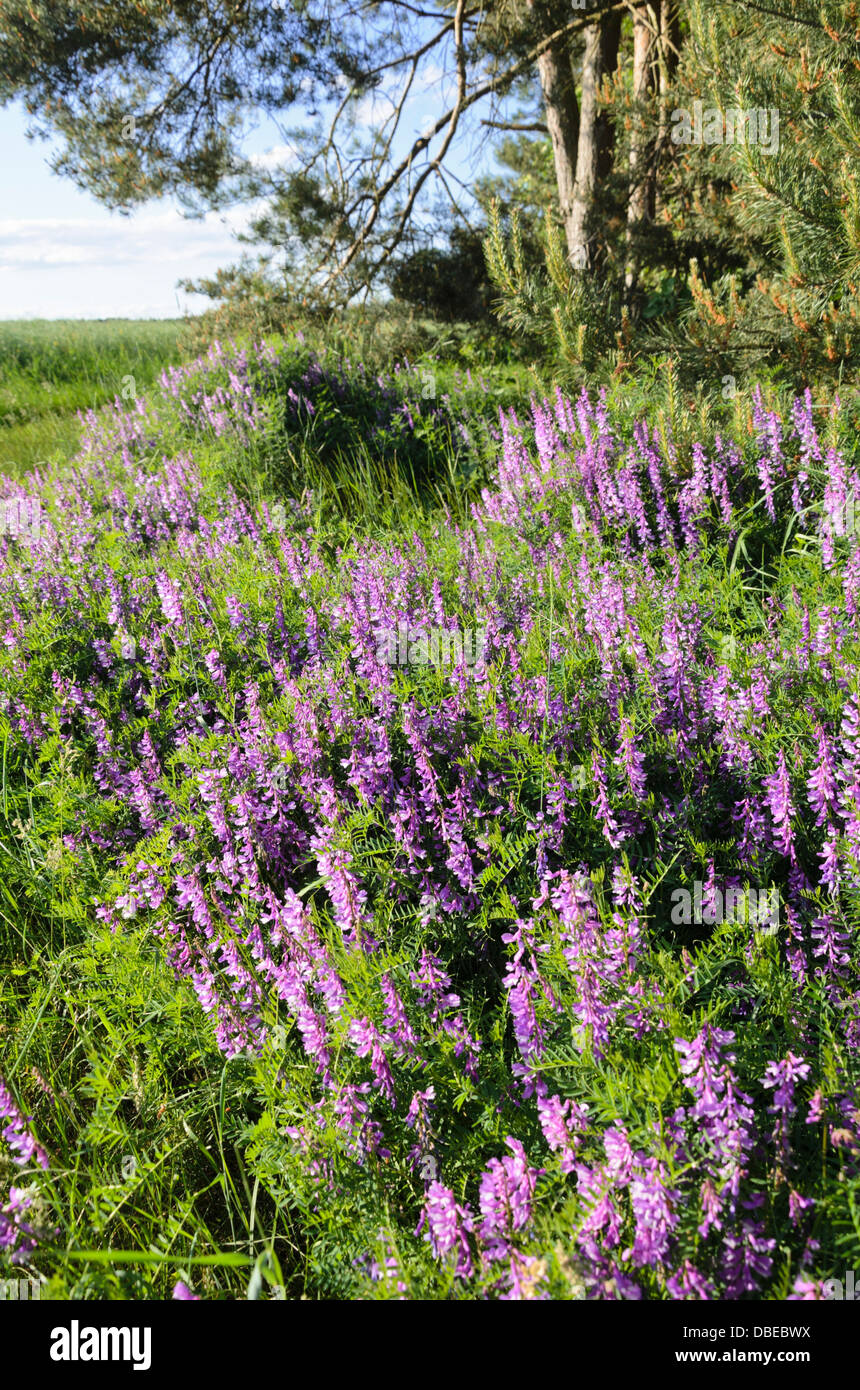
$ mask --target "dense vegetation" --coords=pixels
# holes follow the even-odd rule
[[[165,1297],[178,1283],[198,1296],[671,1298],[810,1297],[857,1259],[860,1186],[858,1111],[858,587],[856,403],[767,391],[690,406],[669,369],[637,400],[627,389],[511,404],[493,374],[401,361],[383,375],[294,339],[213,347],[198,360],[169,368],[148,396],[87,415],[79,455],[2,486],[8,524],[2,547],[2,952],[3,1261],[51,1281],[43,1296]]]
[[[0,104],[18,100],[52,146],[55,169],[122,210],[170,194],[192,210],[254,203],[241,262],[197,283],[213,308],[189,324],[0,324],[0,1275],[44,1280],[44,1297],[658,1300],[821,1299],[860,1258],[860,392],[860,11],[856,0],[496,0],[414,5],[405,0],[181,0],[8,0],[0,13]],[[251,156],[246,138],[266,117],[288,143]]]

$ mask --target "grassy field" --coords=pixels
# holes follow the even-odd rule
[[[30,321],[0,321],[0,472],[17,475],[39,463],[71,455],[81,435],[76,412],[100,407],[118,397],[128,400],[130,392],[141,393],[154,382],[164,366],[179,359],[184,320]]]

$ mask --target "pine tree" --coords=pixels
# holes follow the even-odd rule
[[[699,191],[695,207],[678,197],[670,213],[674,233],[681,244],[705,229],[733,246],[744,262],[719,278],[692,264],[689,281],[693,302],[682,327],[691,351],[718,354],[723,364],[740,371],[778,362],[800,378],[824,371],[855,376],[860,339],[860,8],[854,0],[773,0],[766,6],[696,0],[689,7],[690,30],[681,65],[681,107],[695,117],[694,102],[701,102],[701,142],[684,146],[686,165],[679,182]]]

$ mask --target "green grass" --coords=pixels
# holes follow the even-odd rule
[[[73,455],[81,434],[77,412],[98,408],[118,396],[127,400],[153,384],[164,366],[185,356],[181,343],[185,320],[114,320],[91,321],[45,320],[0,322],[0,472],[17,476],[40,463]]]

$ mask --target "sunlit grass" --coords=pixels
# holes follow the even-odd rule
[[[0,322],[0,472],[16,475],[42,463],[73,455],[81,434],[76,412],[96,409],[118,397],[127,399],[151,386],[165,365],[182,358],[181,338],[184,320],[116,320],[93,321],[45,320]]]

